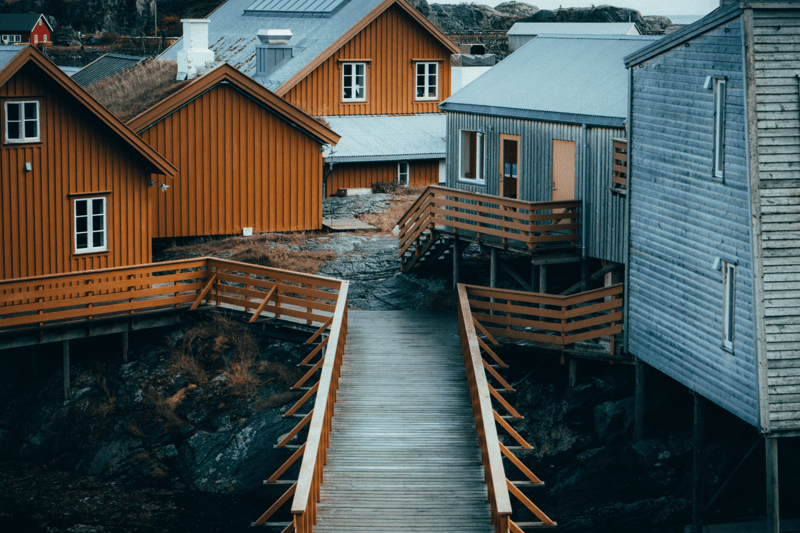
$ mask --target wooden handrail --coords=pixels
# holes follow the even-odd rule
[[[617,187],[623,190],[627,188],[627,170],[628,164],[627,143],[627,139],[617,138],[612,139],[613,145],[612,183],[612,187]]]
[[[343,280],[340,286],[336,305],[330,326],[327,344],[328,348],[323,363],[307,439],[305,444],[306,448],[300,468],[296,490],[291,508],[295,530],[299,533],[311,533],[316,519],[316,508],[320,495],[320,489],[323,479],[323,468],[326,460],[339,377],[346,339],[347,323],[347,298],[349,283]]]

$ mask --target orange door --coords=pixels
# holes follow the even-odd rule
[[[519,153],[519,136],[500,134],[500,178],[499,195],[507,198],[518,199]]]
[[[575,199],[575,150],[576,142],[553,140],[553,168],[552,201],[566,201]]]

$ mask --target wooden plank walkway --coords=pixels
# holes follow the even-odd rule
[[[349,311],[348,335],[323,482],[315,532],[326,533],[370,532],[375,533],[449,531],[463,533],[493,533],[477,436],[459,342],[456,314],[416,311]]]

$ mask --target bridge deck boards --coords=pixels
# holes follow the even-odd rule
[[[335,409],[328,457],[314,531],[322,533],[375,532],[457,531],[464,533],[489,533],[493,531],[478,443],[461,354],[455,315],[421,311],[393,311],[385,312],[349,311],[348,337]]]

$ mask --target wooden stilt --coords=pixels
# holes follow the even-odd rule
[[[493,247],[490,250],[490,256],[491,260],[490,265],[490,287],[493,288],[497,286],[498,268],[498,264],[497,263],[498,259],[497,254],[497,249]]]
[[[574,388],[577,383],[577,358],[573,357],[570,357],[569,362],[569,384],[570,388]]]
[[[63,361],[63,374],[64,396],[64,400],[67,401],[71,399],[70,382],[70,361],[69,344],[69,340],[62,341]]]
[[[453,290],[457,290],[457,286],[459,282],[460,274],[460,264],[461,260],[459,246],[459,240],[457,237],[453,239],[452,249],[453,259]]]
[[[539,265],[539,293],[547,293],[547,265]]]
[[[693,392],[694,400],[694,424],[693,447],[693,489],[692,528],[695,533],[703,533],[704,489],[704,482],[705,478],[704,471],[705,462],[704,451],[704,435],[706,400],[700,395]]]
[[[38,345],[32,345],[30,350],[31,356],[31,372],[33,377],[37,376],[39,372],[38,349]]]
[[[535,291],[539,284],[539,271],[538,266],[534,264],[532,259],[531,264],[531,286],[533,289]]]
[[[767,533],[780,533],[779,505],[779,487],[778,464],[778,439],[774,437],[765,437],[766,461],[766,478],[767,500]]]
[[[638,357],[635,362],[635,395],[634,418],[634,433],[633,438],[635,443],[643,439],[645,435],[645,385],[646,365]]]
[[[129,332],[126,331],[121,334],[122,338],[121,337],[122,343],[122,354],[123,364],[127,364],[128,362],[129,335]]]
[[[587,291],[589,287],[589,277],[588,264],[586,260],[581,260],[581,292]]]

